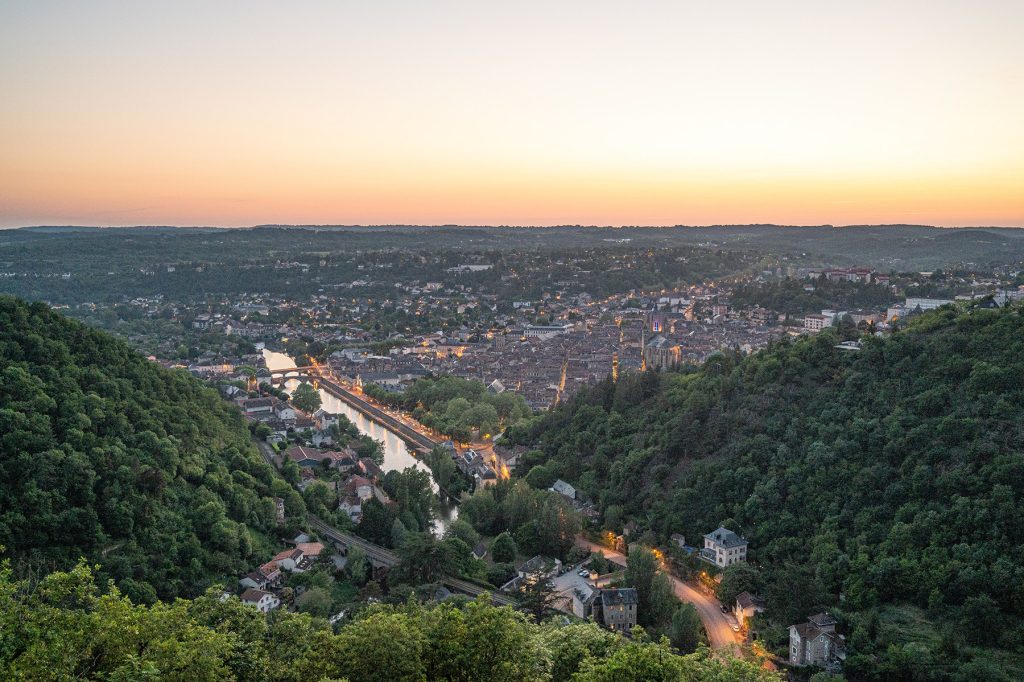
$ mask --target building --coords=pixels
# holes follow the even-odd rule
[[[680,345],[669,340],[659,334],[654,337],[646,345],[643,351],[643,358],[646,367],[650,369],[666,369],[680,365],[682,349]]]
[[[565,325],[530,325],[525,328],[524,335],[527,338],[548,338],[560,335],[567,334],[572,331],[573,326],[570,323]]]
[[[805,316],[803,324],[805,330],[816,332],[831,326],[832,324],[832,318],[828,316],[819,314],[809,314]]]
[[[836,621],[826,613],[819,613],[810,617],[806,623],[790,626],[790,664],[794,666],[816,665],[828,669],[838,669],[845,658],[845,639],[835,631]]]
[[[764,611],[766,607],[764,599],[745,591],[736,596],[736,602],[733,609],[734,615],[741,626],[746,626],[749,620],[755,615]]]
[[[628,633],[637,625],[638,594],[635,588],[622,588],[618,589],[601,589],[592,603],[591,614],[594,620],[606,628],[615,632]]]
[[[239,586],[261,590],[277,587],[281,584],[282,578],[280,570],[274,561],[269,561],[247,575],[239,581]]]
[[[255,607],[262,612],[266,613],[279,607],[281,603],[279,598],[273,594],[262,590],[250,587],[243,592],[240,598],[243,603]]]
[[[540,555],[532,557],[517,569],[518,577],[524,580],[537,581],[546,580],[556,576],[561,572],[562,562],[558,559],[554,559]]]
[[[566,497],[571,500],[576,499],[577,493],[576,489],[572,485],[558,478],[551,487],[550,490]]]
[[[911,298],[906,298],[904,306],[907,311],[913,311],[918,308],[922,311],[933,310],[945,305],[953,304],[954,300],[942,299],[920,298]]]
[[[748,542],[724,527],[720,527],[714,531],[704,536],[705,540],[705,547],[701,553],[701,558],[722,568],[738,563],[746,561]]]

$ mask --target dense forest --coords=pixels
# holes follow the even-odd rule
[[[485,596],[479,600],[456,599],[437,604],[406,603],[373,605],[333,631],[326,620],[280,610],[268,616],[234,599],[222,600],[215,591],[198,598],[149,607],[135,605],[116,590],[100,593],[87,566],[49,575],[36,585],[14,580],[9,569],[0,563],[0,677],[6,680],[50,679],[220,681],[283,681],[348,680],[352,682],[418,682],[428,680],[487,680],[493,682],[525,682],[555,680],[581,682],[705,680],[723,682],[769,682],[781,678],[748,662],[713,657],[705,648],[689,656],[674,656],[665,641],[651,642],[640,633],[632,642],[592,624],[535,623],[511,608],[490,606]]]
[[[617,531],[628,520],[650,541],[663,541],[678,532],[697,545],[703,534],[723,524],[749,539],[752,569],[727,570],[727,590],[750,589],[768,598],[767,620],[758,627],[771,646],[785,650],[785,627],[826,606],[836,612],[848,641],[847,674],[856,679],[949,679],[970,662],[973,679],[1008,679],[1024,671],[1024,510],[1024,317],[1019,306],[1001,310],[935,310],[886,338],[864,337],[860,351],[838,349],[834,332],[782,341],[752,356],[715,355],[701,368],[663,374],[648,372],[598,384],[529,426],[512,430],[511,438],[540,448],[527,459],[542,470],[526,480],[561,477],[600,503],[606,525]]]
[[[284,497],[289,516],[302,516],[303,500],[257,454],[240,413],[186,372],[166,370],[144,359],[126,344],[55,313],[42,304],[28,304],[0,296],[0,541],[19,575],[37,575],[74,565],[80,557],[103,563],[101,578],[113,578],[133,601],[147,602],[201,593],[216,579],[248,570],[252,557],[265,555],[271,546],[267,536],[276,525],[273,496]]]

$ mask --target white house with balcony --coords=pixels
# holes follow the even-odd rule
[[[701,558],[721,568],[725,568],[736,563],[746,562],[748,545],[747,541],[725,527],[720,527],[714,531],[704,536],[705,545],[701,552]]]

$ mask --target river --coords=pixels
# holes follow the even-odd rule
[[[384,443],[384,459],[382,467],[383,471],[402,470],[412,467],[422,470],[430,476],[432,489],[438,495],[439,489],[431,474],[429,467],[410,452],[402,438],[390,430],[324,390],[320,388],[319,392],[322,402],[322,409],[333,414],[343,414],[353,422],[360,432]],[[448,524],[457,517],[458,509],[441,498],[441,513],[434,523],[434,534],[440,536],[444,532]],[[296,366],[295,360],[285,354],[264,349],[263,354],[268,369],[277,370]],[[288,380],[284,389],[291,393],[299,384],[299,380]]]

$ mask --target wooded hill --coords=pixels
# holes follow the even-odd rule
[[[723,524],[750,541],[750,561],[760,569],[746,572],[743,582],[769,600],[768,624],[761,630],[784,652],[784,626],[801,622],[816,609],[829,606],[840,616],[850,652],[846,668],[852,677],[897,679],[913,670],[918,679],[944,679],[973,659],[980,666],[1019,671],[1024,637],[1024,451],[1024,314],[1019,307],[1001,310],[935,311],[886,338],[863,338],[861,351],[839,350],[833,332],[780,342],[752,356],[716,355],[700,368],[665,374],[648,372],[598,384],[511,437],[542,449],[528,458],[542,468],[526,480],[564,478],[598,501],[609,527],[633,520],[651,541],[666,541],[671,533],[683,533],[691,544],[702,545],[702,535]]]
[[[285,498],[290,515],[302,514],[302,500],[283,480],[277,480],[251,444],[248,430],[238,411],[187,373],[162,368],[106,334],[67,319],[40,304],[28,304],[0,296],[0,543],[19,576],[73,567],[81,556],[103,564],[101,578],[113,577],[132,600],[147,602],[200,593],[217,578],[234,576],[251,568],[250,557],[270,551],[264,535],[275,526],[274,494]]]

